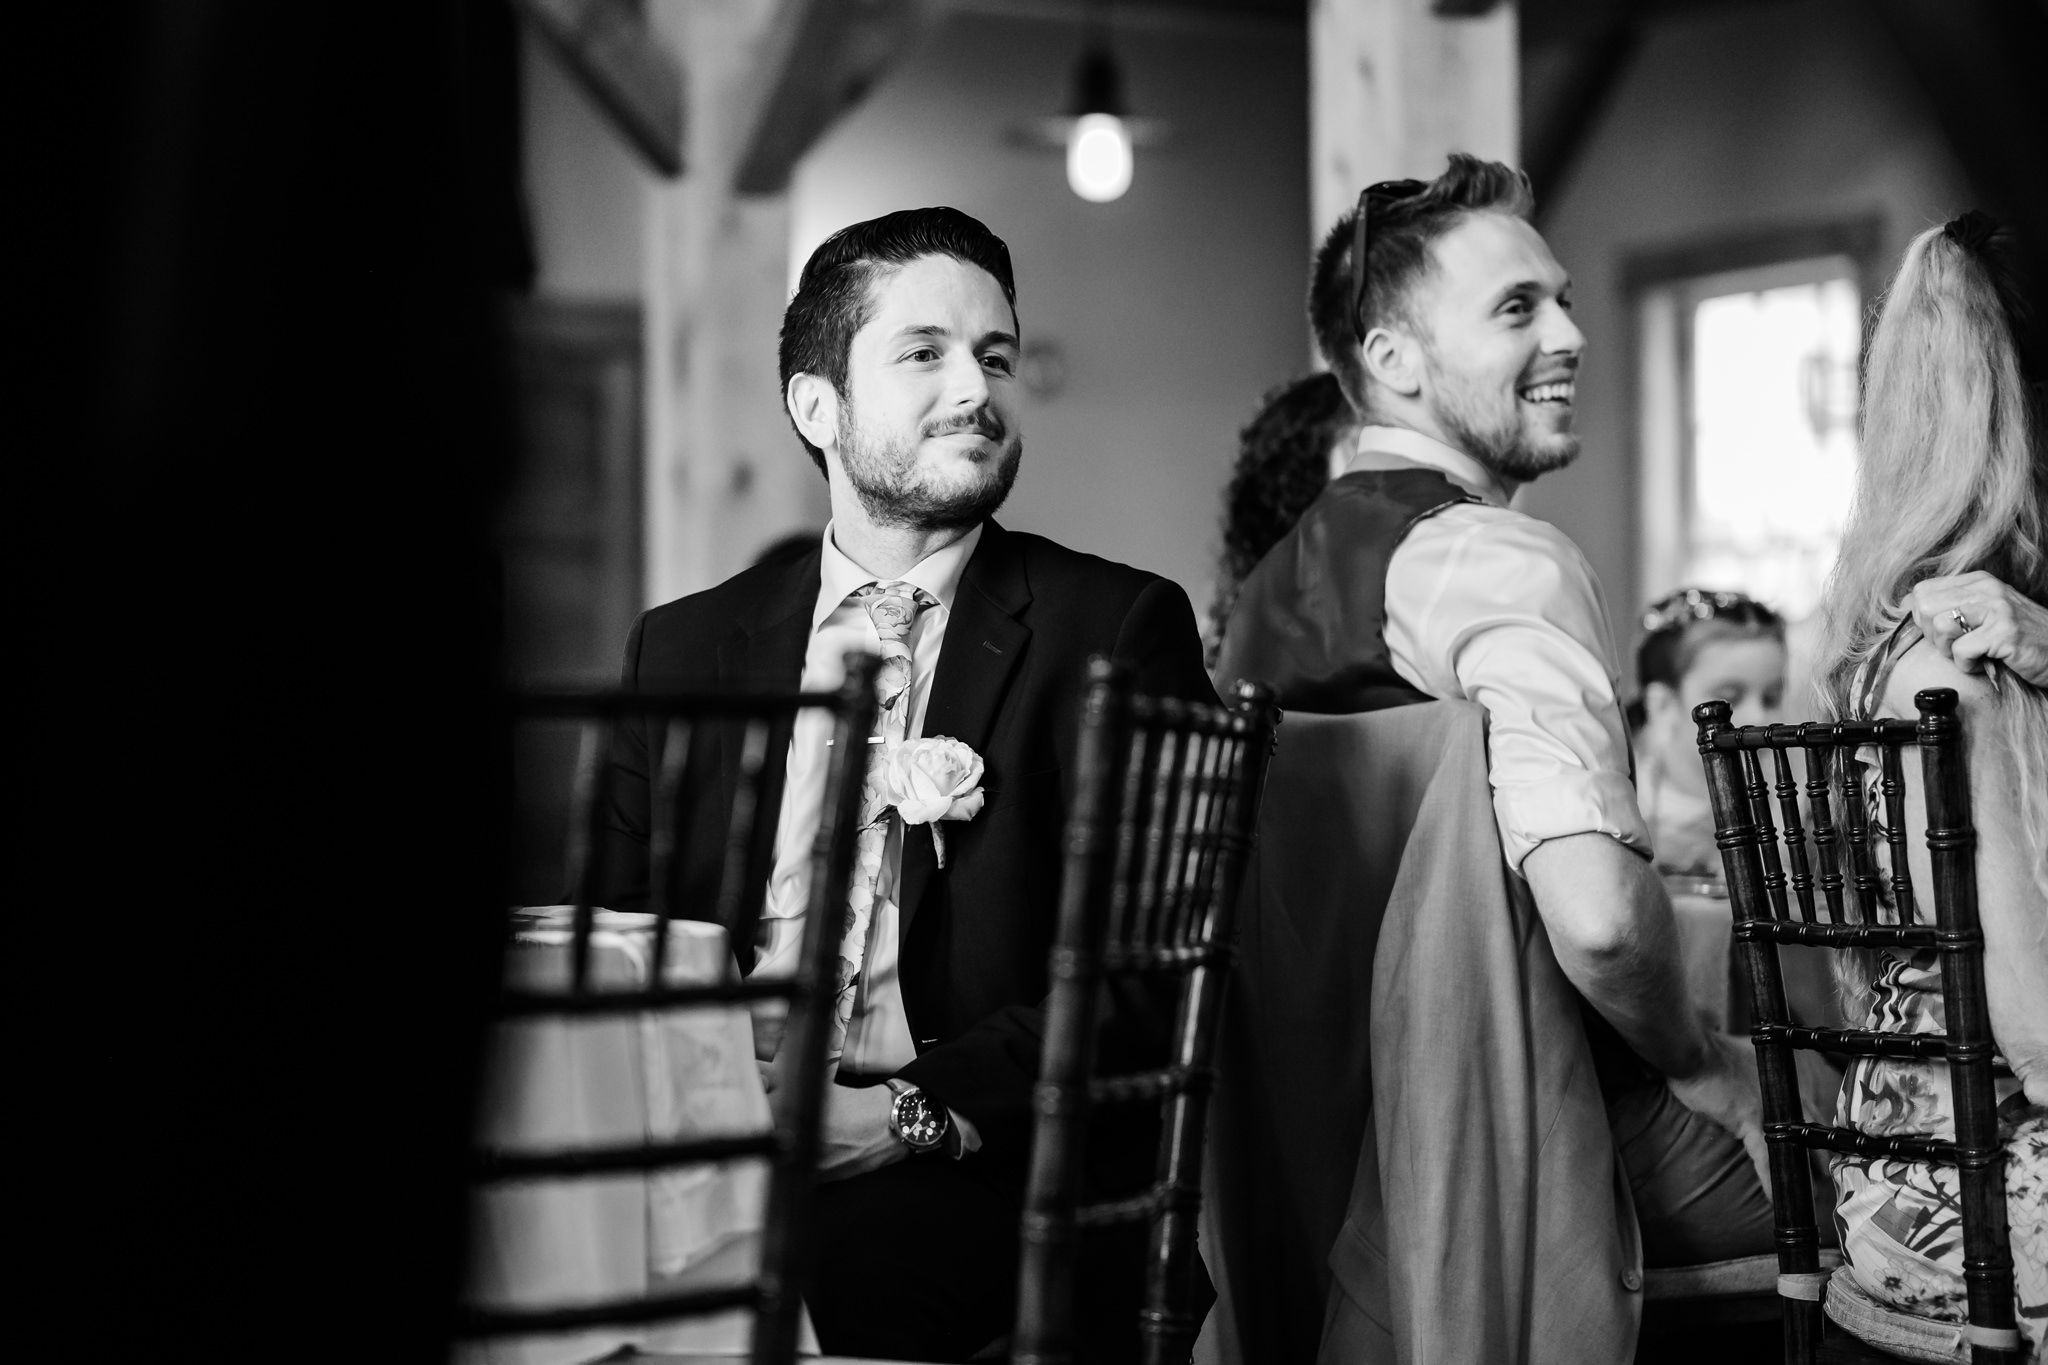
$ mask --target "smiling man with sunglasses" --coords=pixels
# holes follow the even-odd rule
[[[1531,896],[1559,966],[1585,1003],[1585,1030],[1629,1200],[1617,1207],[1622,1264],[1613,1293],[1641,1289],[1639,1266],[1698,1264],[1772,1249],[1755,1064],[1748,1045],[1707,1031],[1687,1004],[1671,905],[1649,859],[1651,843],[1634,795],[1613,638],[1600,589],[1578,548],[1556,528],[1512,509],[1516,489],[1578,456],[1572,400],[1585,339],[1571,316],[1570,279],[1529,220],[1533,202],[1526,177],[1508,167],[1457,154],[1437,180],[1374,184],[1330,233],[1317,256],[1309,308],[1321,351],[1364,423],[1350,465],[1248,578],[1226,629],[1217,677],[1272,681],[1288,709],[1341,715],[1451,698],[1478,703],[1487,713],[1487,763],[1500,846],[1514,894]],[[1408,1059],[1450,1084],[1452,1074],[1506,1074],[1528,1064],[1506,1054],[1485,1068],[1451,1055]],[[1442,937],[1438,968],[1455,973],[1481,955]],[[1521,1049],[1530,1056],[1575,1041],[1543,1037],[1532,1023]],[[1474,981],[1472,995],[1513,993],[1517,983]],[[1544,1273],[1532,1268],[1520,1291],[1538,1291]],[[1641,1230],[1637,1262],[1628,1223]]]

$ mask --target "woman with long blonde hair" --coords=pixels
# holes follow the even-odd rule
[[[1993,575],[2032,603],[2048,602],[2048,474],[2038,373],[2029,373],[2031,330],[1995,224],[1975,212],[1914,238],[1886,297],[1867,355],[1861,455],[1853,507],[1827,597],[1819,673],[1826,703],[1839,718],[1914,717],[1917,690],[1946,686],[1960,695],[1977,842],[1975,861],[1993,1034],[2017,1079],[2001,1082],[1999,1113],[2021,1328],[2037,1352],[2048,1324],[2048,786],[2048,694],[1996,661],[1966,673],[1924,636],[1912,616],[1912,591],[1927,580],[1972,573]],[[1846,1260],[1861,1291],[1882,1303],[1922,1315],[1960,1321],[1966,1313],[1956,1172],[1884,1159],[1835,1157],[1836,1217]],[[1954,1117],[1945,1062],[1866,1057],[1845,1077],[1838,1121],[1878,1136],[1954,1134]],[[1924,1032],[1942,1028],[1939,953],[1926,950],[1858,953],[1844,982],[1853,1016],[1869,1027]],[[1918,885],[1933,884],[1925,848],[1910,840],[1910,872]],[[1915,784],[1908,793],[1908,827],[1925,828],[1924,800]]]

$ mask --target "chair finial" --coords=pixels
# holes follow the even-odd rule
[[[1959,694],[1952,688],[1931,688],[1917,692],[1914,699],[1916,707],[1923,716],[1949,716],[1955,713],[1959,704]]]
[[[1698,728],[1698,749],[1704,755],[1713,749],[1713,738],[1716,733],[1730,728],[1732,717],[1732,708],[1726,700],[1715,699],[1697,704],[1690,713]]]

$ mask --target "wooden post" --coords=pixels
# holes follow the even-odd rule
[[[1443,170],[1448,152],[1459,151],[1514,164],[1519,158],[1518,34],[1514,6],[1503,5],[1477,17],[1440,17],[1431,0],[1315,0],[1311,7],[1310,46],[1312,232],[1319,238],[1370,183],[1391,178],[1432,178]]]
[[[765,34],[778,9],[773,0],[691,0],[648,7],[648,23],[684,69],[685,174],[649,185],[646,201],[644,303],[646,375],[646,599],[650,605],[707,587],[744,568],[758,551],[780,534],[822,526],[829,515],[825,484],[789,427],[779,395],[776,354],[778,330],[789,287],[789,212],[786,192],[742,197],[732,186],[749,129],[741,126],[755,105],[746,96]]]

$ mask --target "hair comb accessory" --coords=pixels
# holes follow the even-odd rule
[[[1943,229],[1945,236],[1967,250],[1980,253],[1988,248],[1994,235],[2000,230],[2000,223],[1982,210],[1972,209],[1946,222]]]
[[[1731,614],[1752,615],[1768,613],[1759,602],[1740,592],[1686,588],[1652,604],[1642,616],[1642,628],[1651,635],[1683,626],[1694,621],[1704,621]]]

